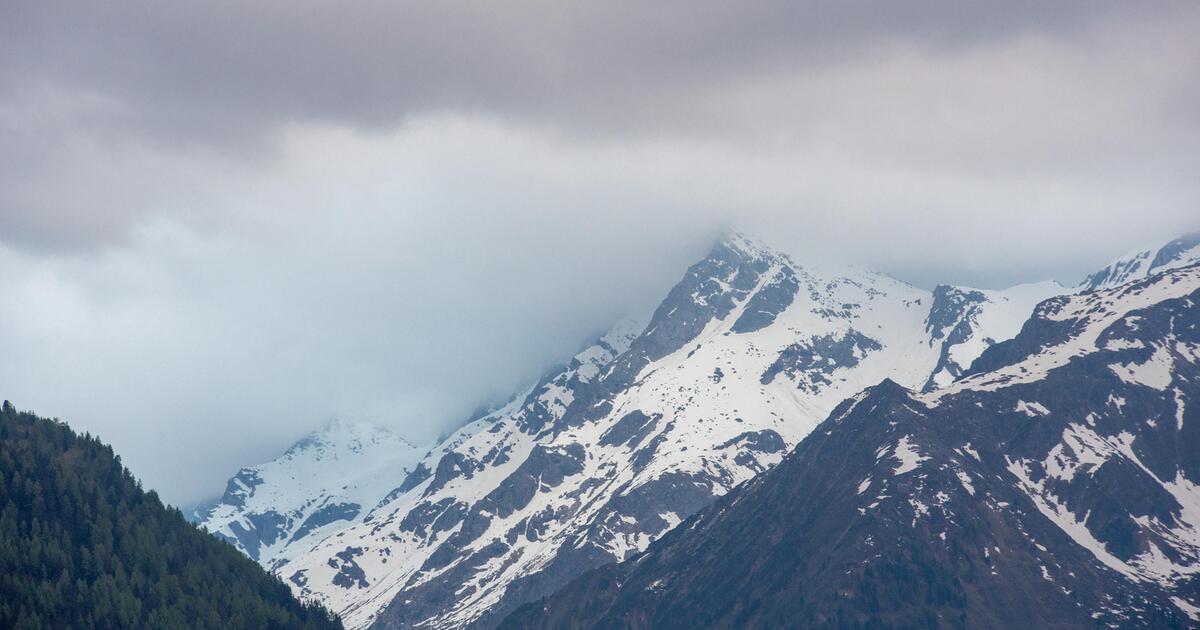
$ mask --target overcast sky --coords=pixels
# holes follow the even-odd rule
[[[0,396],[104,437],[147,484],[181,504],[216,494],[236,468],[267,459],[337,414],[390,425],[416,441],[428,441],[484,400],[504,396],[625,312],[648,311],[725,224],[760,233],[802,259],[834,256],[879,267],[923,287],[946,282],[992,287],[1053,277],[1069,284],[1126,250],[1200,225],[1200,4],[1193,2],[707,2],[349,2],[219,0],[193,3],[6,0],[0,8]]]

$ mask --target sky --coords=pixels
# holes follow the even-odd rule
[[[335,416],[385,424],[420,444],[455,425],[482,402],[503,398],[624,314],[648,312],[726,225],[759,235],[802,260],[833,258],[877,267],[922,287],[944,282],[991,288],[1051,278],[1071,284],[1127,250],[1200,228],[1200,4],[1192,2],[739,2],[466,2],[217,0],[201,3],[11,0],[0,4],[0,310],[0,397],[105,438],[148,486],[181,505],[215,495],[237,468],[264,461]]]

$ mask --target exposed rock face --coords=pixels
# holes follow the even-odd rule
[[[1046,300],[1016,339],[989,348],[969,375],[941,390],[919,395],[889,380],[844,402],[779,465],[719,499],[632,559],[589,572],[547,600],[523,607],[506,621],[505,628],[845,627],[859,625],[965,627],[1187,627],[1200,623],[1200,403],[1200,329],[1200,265],[1179,269],[1116,288]]]
[[[801,388],[812,393],[817,393],[822,386],[831,385],[829,375],[840,369],[853,368],[869,353],[882,350],[882,346],[873,339],[851,328],[839,337],[828,335],[790,344],[783,350],[759,380],[764,384],[770,384],[781,371],[793,380],[802,379],[797,385]]]

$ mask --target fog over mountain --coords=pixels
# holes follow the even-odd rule
[[[175,503],[204,499],[246,462],[266,461],[335,415],[381,423],[420,444],[463,421],[479,403],[502,398],[629,312],[646,313],[729,224],[798,255],[872,265],[925,289],[943,282],[990,289],[1052,278],[1073,286],[1123,252],[1197,228],[1200,155],[1200,8],[1193,3],[1015,3],[965,9],[956,3],[920,2],[899,8],[764,1],[738,5],[516,2],[502,5],[362,2],[330,8],[313,3],[219,2],[195,6],[131,1],[106,4],[15,0],[0,7],[0,398],[102,435],[147,484]]]

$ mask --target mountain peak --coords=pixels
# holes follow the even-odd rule
[[[773,257],[779,255],[776,251],[767,245],[760,239],[734,228],[727,226],[714,244],[713,250],[728,249],[742,254],[746,257],[752,259]]]
[[[1200,261],[1200,232],[1192,232],[1180,236],[1171,240],[1131,251],[1114,260],[1101,270],[1088,276],[1078,289],[1081,291],[1090,291],[1118,286],[1134,280],[1142,279],[1154,274],[1195,263]]]
[[[392,432],[386,427],[368,422],[348,418],[341,416],[335,416],[327,422],[323,428],[316,433],[327,435],[371,435],[375,434],[384,435],[390,435]]]
[[[321,428],[307,434],[291,446],[284,454],[294,456],[307,449],[335,446],[358,448],[366,444],[393,444],[405,448],[413,448],[412,444],[385,427],[367,422],[335,416]]]

